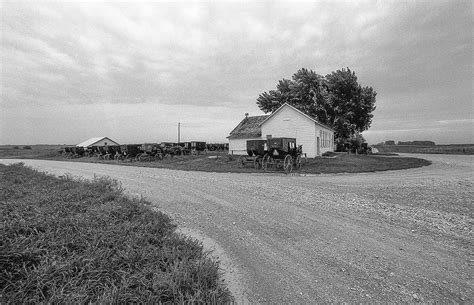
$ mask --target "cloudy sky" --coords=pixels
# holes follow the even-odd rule
[[[209,142],[226,142],[225,138],[246,113],[260,115],[256,100],[260,93],[274,89],[278,80],[291,77],[298,69],[305,67],[323,75],[347,66],[355,71],[361,84],[372,87],[378,92],[372,127],[364,133],[370,144],[386,140],[433,140],[439,143],[473,143],[473,9],[471,1],[288,1],[134,1],[115,3],[111,1],[1,1],[0,144],[74,144],[94,136],[108,136],[120,143],[177,141],[177,123],[181,122],[181,140],[203,140]]]

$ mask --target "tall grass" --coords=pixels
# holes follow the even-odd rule
[[[175,233],[175,226],[169,217],[162,213],[154,211],[147,207],[148,202],[125,197],[119,184],[111,179],[97,177],[91,181],[74,179],[69,176],[58,178],[24,167],[21,163],[8,166],[0,165],[0,204],[1,208],[0,275],[1,303],[117,303],[135,302],[140,303],[227,303],[233,300],[220,277],[218,262],[211,258],[199,242]]]

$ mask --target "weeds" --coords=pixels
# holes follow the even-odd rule
[[[123,197],[123,189],[117,181],[104,177],[95,177],[92,181],[75,178],[67,174],[60,179],[35,171],[20,164],[7,166],[0,165],[1,208],[0,213],[2,219],[0,249],[0,303],[139,303],[227,303],[233,300],[220,278],[218,263],[204,251],[200,242],[175,234],[175,226],[167,215],[152,210],[143,204],[143,200]]]

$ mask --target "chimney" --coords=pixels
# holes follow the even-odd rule
[[[247,119],[249,115],[249,113],[245,113],[245,118]]]

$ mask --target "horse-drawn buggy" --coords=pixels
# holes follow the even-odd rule
[[[206,142],[194,141],[190,142],[178,143],[184,148],[183,153],[183,154],[188,155],[190,154],[195,155],[199,154],[199,153],[204,151],[207,149]]]
[[[271,138],[267,140],[268,142],[268,152],[264,157],[262,161],[262,166],[264,170],[274,167],[283,167],[284,171],[287,173],[291,172],[294,168],[298,170],[301,168],[303,162],[304,156],[302,152],[302,145],[296,146],[296,138]]]
[[[228,143],[206,143],[206,149],[209,151],[216,151],[221,152],[227,150],[228,152]]]
[[[71,147],[64,147],[64,153],[66,158],[78,158],[84,156],[85,153],[85,149],[82,147],[73,146]]]
[[[145,143],[140,146],[141,153],[139,153],[135,158],[139,161],[147,161],[162,160],[164,155],[162,149],[158,143]]]
[[[128,144],[126,145],[121,145],[120,148],[120,154],[114,159],[121,160],[131,161],[135,160],[138,155],[142,153],[140,144]]]
[[[88,154],[96,157],[100,160],[109,160],[115,158],[117,152],[120,152],[120,146],[92,146],[88,148],[92,153],[88,152],[90,153]]]
[[[184,143],[163,142],[160,145],[164,159],[170,159],[174,156],[177,156],[182,155],[185,149],[184,147]]]
[[[267,140],[260,139],[258,140],[247,140],[247,155],[242,155],[239,157],[237,162],[239,167],[242,168],[247,164],[251,165],[256,169],[262,168],[262,162],[264,157],[268,151],[268,145]]]
[[[239,156],[238,163],[239,167],[243,167],[247,164],[251,163],[255,169],[261,168],[266,169],[282,167],[287,174],[294,169],[300,169],[302,165],[304,157],[302,150],[302,145],[296,146],[296,138],[289,138],[279,137],[277,138],[271,138],[264,140],[247,140],[247,156]]]
[[[73,153],[72,152],[72,147],[63,147],[63,152],[62,152],[66,158],[68,158],[72,157]]]

